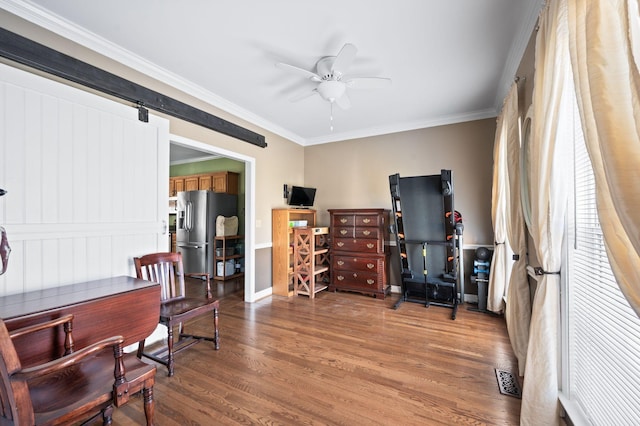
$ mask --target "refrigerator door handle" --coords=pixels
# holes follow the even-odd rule
[[[178,244],[178,247],[182,248],[191,249],[198,249],[203,247],[205,247],[200,245],[194,244]]]
[[[187,201],[186,206],[186,213],[185,228],[188,232],[192,230],[193,222],[193,214],[192,203],[191,201]]]

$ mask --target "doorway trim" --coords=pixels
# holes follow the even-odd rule
[[[241,154],[181,136],[170,133],[169,138],[170,142],[208,153],[218,155],[243,162],[245,167],[245,257],[244,298],[245,302],[254,303],[257,299],[255,289],[255,234],[254,230],[255,216],[255,187],[256,183],[255,176],[255,158]]]

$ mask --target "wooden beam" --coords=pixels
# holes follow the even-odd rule
[[[198,125],[261,147],[267,147],[264,136],[174,99],[96,67],[2,28],[0,28],[0,56],[4,57],[16,62],[99,91],[133,103],[139,108],[149,108]],[[139,115],[144,118],[144,112]]]

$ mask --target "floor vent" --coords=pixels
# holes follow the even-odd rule
[[[499,387],[500,393],[506,395],[512,396],[518,398],[522,398],[522,392],[520,386],[516,377],[510,372],[504,370],[496,369],[495,368],[495,372]]]

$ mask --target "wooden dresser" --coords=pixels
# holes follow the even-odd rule
[[[385,244],[388,238],[388,224],[389,210],[381,209],[329,209],[330,216],[331,266],[331,278],[330,291],[342,290],[359,292],[372,295],[383,299],[390,290],[388,266],[389,251]]]

